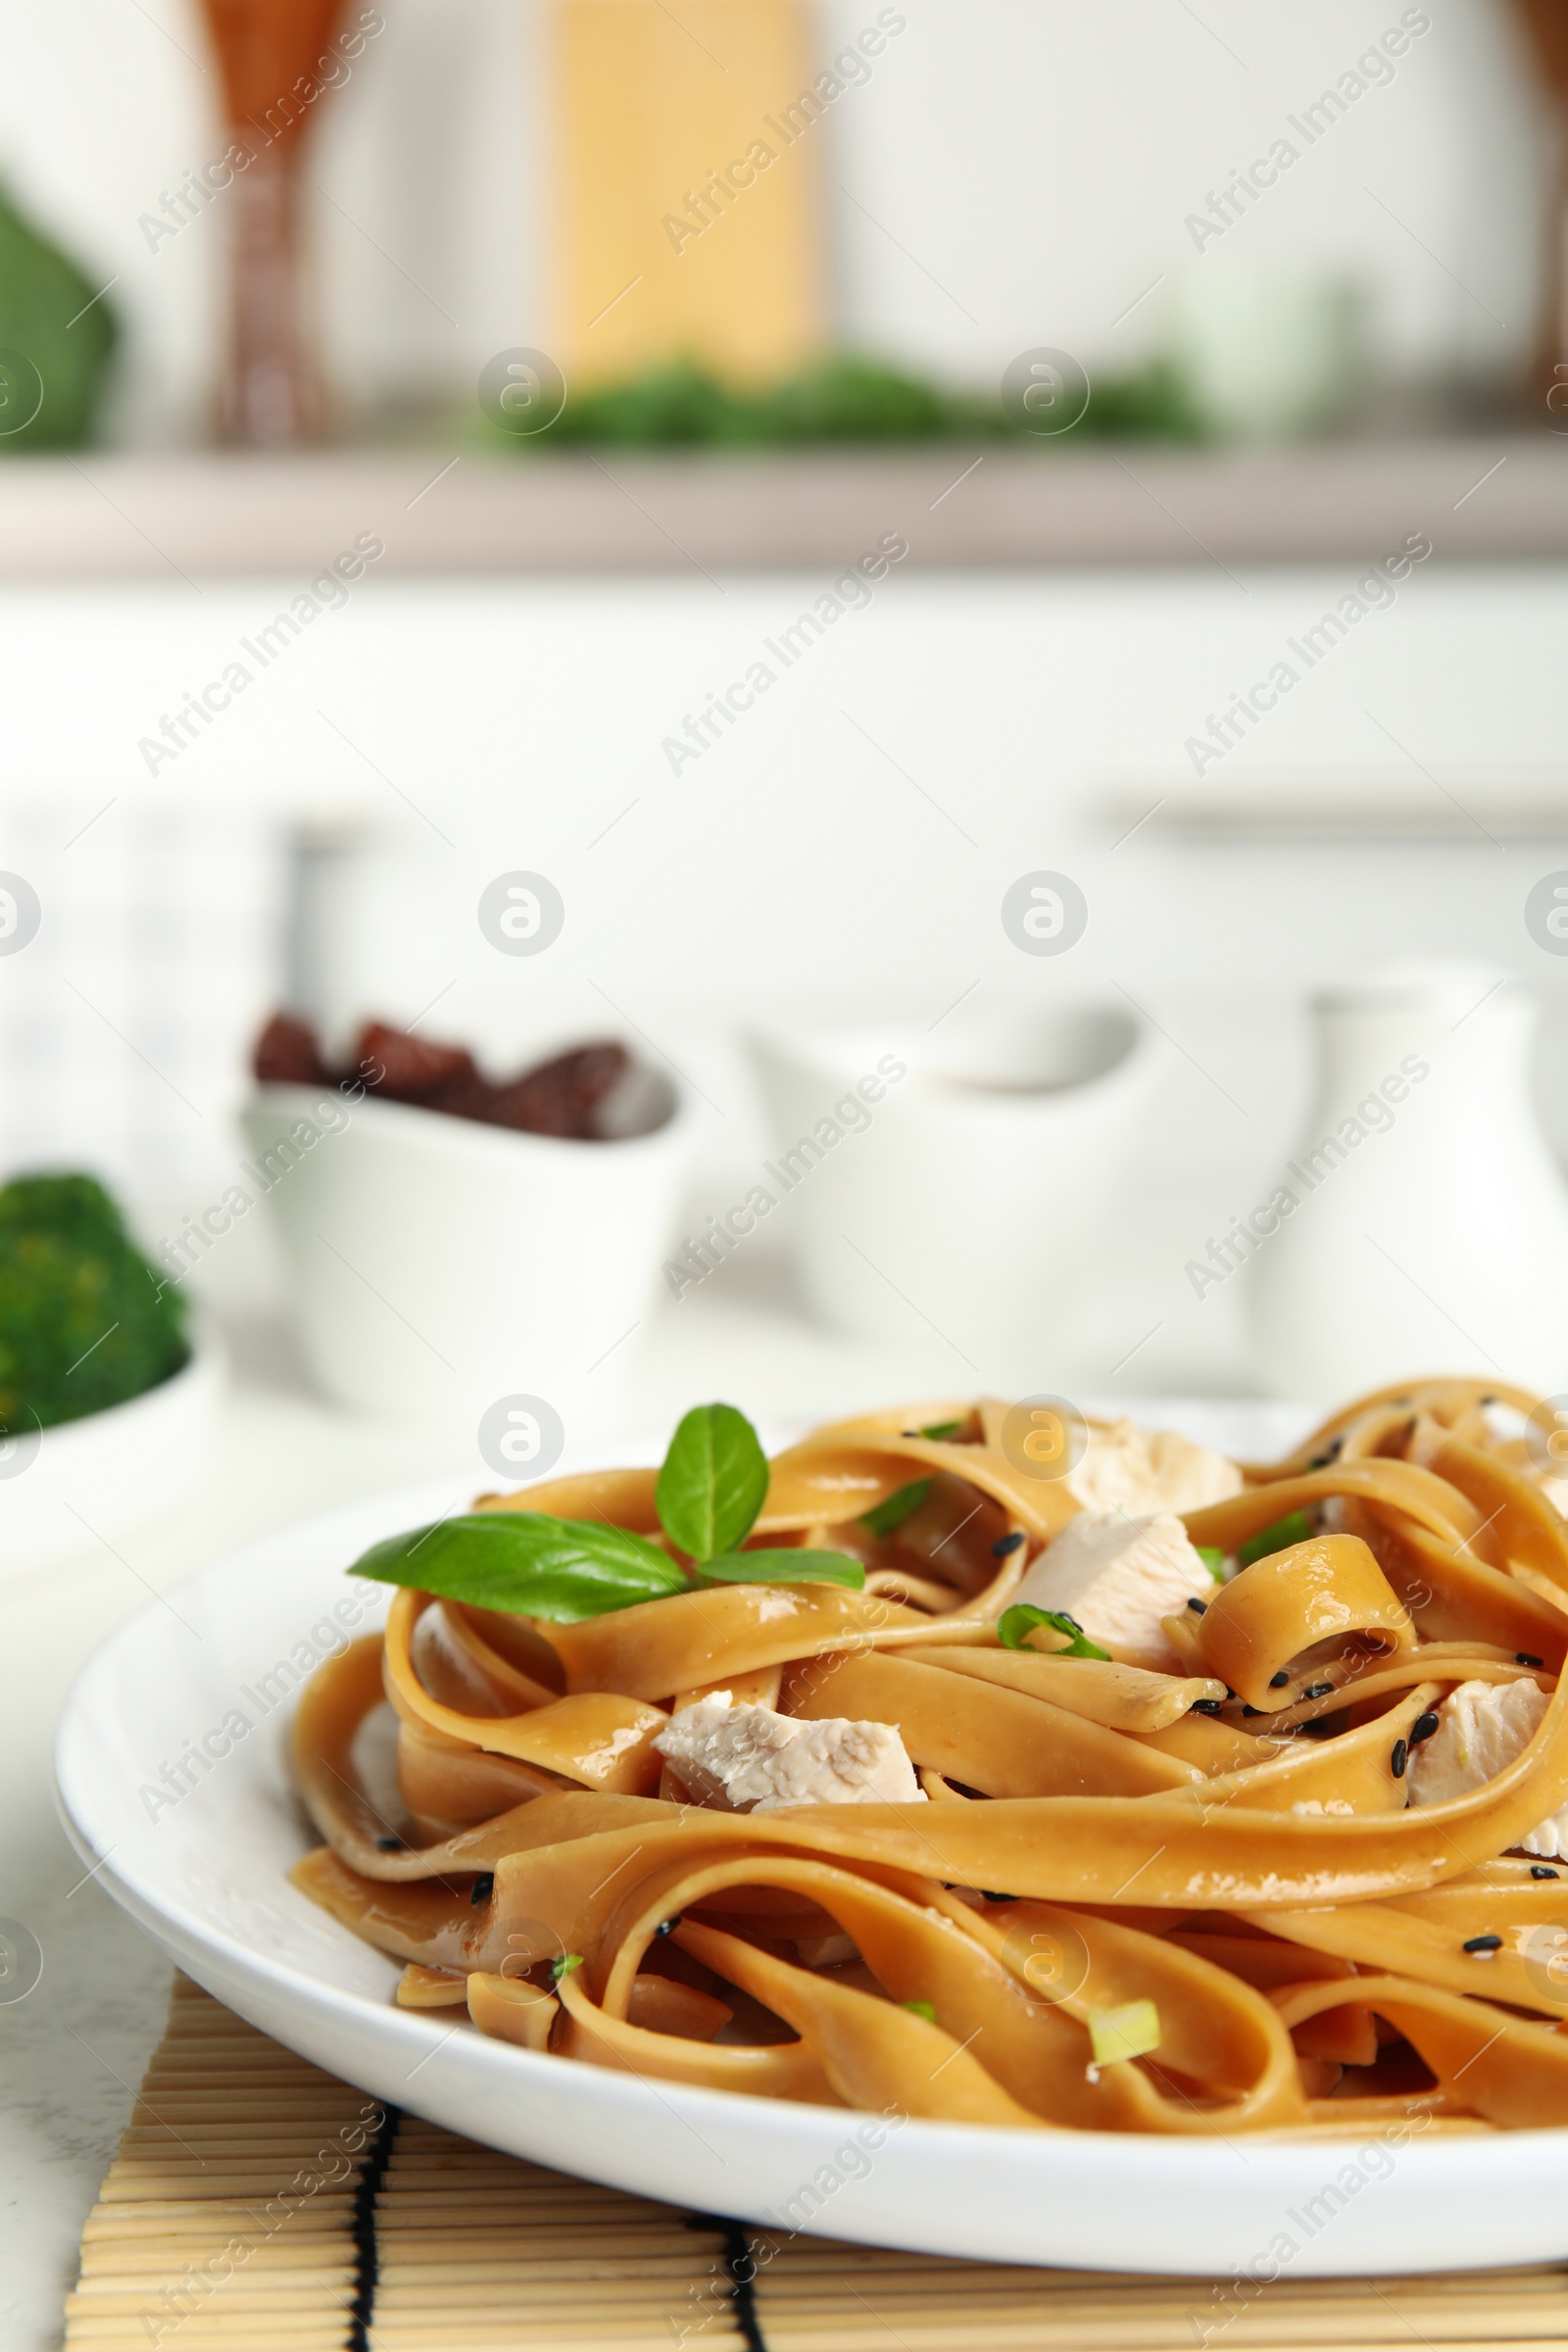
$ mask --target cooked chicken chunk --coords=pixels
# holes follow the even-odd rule
[[[1224,1499],[1242,1491],[1242,1474],[1233,1462],[1172,1432],[1147,1433],[1125,1418],[1105,1430],[1091,1429],[1086,1453],[1066,1479],[1067,1488],[1087,1510],[1102,1514],[1120,1511],[1132,1516],[1194,1510]]]
[[[1491,1781],[1520,1754],[1539,1727],[1550,1702],[1535,1682],[1525,1679],[1499,1685],[1478,1680],[1461,1683],[1438,1705],[1439,1730],[1411,1749],[1409,1769],[1409,1801],[1413,1806],[1438,1804],[1465,1794]],[[1568,1857],[1568,1808],[1566,1804],[1518,1842],[1523,1852],[1544,1857]]]
[[[759,1704],[734,1703],[721,1692],[676,1714],[654,1743],[695,1798],[740,1810],[763,1811],[793,1805],[925,1801],[898,1730],[890,1725],[845,1719],[801,1720]]]
[[[1179,1663],[1159,1620],[1184,1606],[1189,1596],[1212,1594],[1214,1581],[1179,1520],[1168,1512],[1141,1518],[1086,1511],[1071,1520],[1030,1566],[1014,1596],[1015,1600],[1071,1615],[1089,1636],[1121,1662],[1165,1671],[1179,1671]]]

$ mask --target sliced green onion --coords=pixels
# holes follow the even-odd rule
[[[1218,1547],[1199,1545],[1195,1548],[1215,1582],[1223,1582],[1224,1552]]]
[[[923,1504],[930,1491],[932,1480],[927,1477],[912,1482],[897,1490],[879,1504],[860,1516],[860,1522],[874,1537],[883,1538],[892,1534]]]
[[[1144,1998],[1113,2008],[1089,2011],[1087,2020],[1095,2065],[1100,2066],[1127,2061],[1158,2049],[1162,2036],[1158,2011],[1154,2000]]]
[[[934,2005],[926,2001],[915,2000],[903,2003],[905,2009],[934,2025],[937,2021]]]
[[[1236,1556],[1241,1566],[1249,1566],[1263,1558],[1311,1539],[1316,1531],[1308,1515],[1303,1510],[1296,1510],[1266,1527],[1237,1547]]]
[[[1016,1604],[1003,1613],[998,1625],[998,1633],[1003,1645],[1010,1649],[1020,1649],[1030,1645],[1026,1638],[1039,1627],[1046,1627],[1067,1637],[1067,1646],[1050,1654],[1108,1661],[1110,1653],[1088,1639],[1078,1621],[1067,1613],[1046,1610],[1030,1604]]]

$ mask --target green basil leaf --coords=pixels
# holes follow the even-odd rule
[[[1217,1582],[1223,1582],[1224,1551],[1218,1547],[1200,1545],[1194,1547],[1213,1578]]]
[[[385,1540],[370,1548],[349,1572],[359,1577],[419,1590],[481,1606],[567,1624],[691,1589],[681,1567],[649,1539],[601,1523],[560,1519],[542,1513],[495,1512],[460,1516]]]
[[[769,1474],[765,1455],[750,1420],[733,1406],[717,1403],[693,1408],[681,1420],[671,1440],[657,1485],[656,1499],[660,1519],[671,1542],[695,1561],[734,1550],[751,1531],[766,1497]]]
[[[1090,1641],[1076,1619],[1067,1613],[1046,1610],[1030,1604],[1016,1604],[1004,1612],[998,1626],[999,1636],[1004,1647],[1015,1650],[1027,1646],[1025,1636],[1042,1625],[1070,1637],[1066,1649],[1045,1654],[1109,1660],[1109,1652]]]
[[[928,1477],[912,1482],[899,1489],[871,1510],[860,1515],[860,1523],[873,1535],[881,1539],[891,1535],[922,1505],[930,1491],[932,1480]]]
[[[842,1552],[782,1547],[727,1552],[702,1562],[697,1582],[734,1584],[829,1582],[854,1590],[863,1590],[865,1573],[862,1563]]]
[[[1303,1510],[1296,1510],[1266,1527],[1237,1547],[1236,1556],[1240,1565],[1244,1567],[1310,1539],[1316,1531],[1312,1521]]]

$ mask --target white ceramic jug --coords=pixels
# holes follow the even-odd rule
[[[1248,1301],[1258,1370],[1272,1393],[1326,1403],[1421,1373],[1477,1373],[1558,1393],[1568,1389],[1568,1190],[1533,1112],[1530,1062],[1538,1006],[1520,985],[1477,966],[1405,964],[1332,990],[1317,1000],[1318,1092],[1302,1143],[1282,1172],[1271,1209],[1248,1221],[1256,1246],[1247,1269]]]

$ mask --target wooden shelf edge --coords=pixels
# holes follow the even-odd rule
[[[606,452],[518,456],[416,449],[266,457],[108,454],[0,459],[0,580],[60,581],[309,575],[367,533],[383,543],[377,576],[740,572],[842,567],[892,535],[906,541],[913,569],[1370,562],[1422,533],[1440,558],[1503,562],[1568,560],[1568,436],[1542,435],[1339,443],[1306,448],[1214,452],[1101,443],[1074,452],[949,445],[888,451],[734,456]]]

